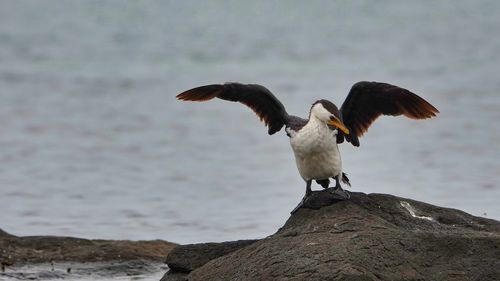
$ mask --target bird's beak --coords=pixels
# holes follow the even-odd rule
[[[347,135],[349,135],[349,131],[345,125],[344,125],[342,121],[339,120],[336,116],[332,116],[327,122],[327,124],[335,126],[345,133]]]

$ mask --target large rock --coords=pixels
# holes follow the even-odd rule
[[[179,280],[345,280],[500,280],[500,222],[473,216],[458,210],[443,208],[420,202],[388,195],[353,193],[351,200],[345,201],[330,200],[331,196],[324,192],[315,192],[313,202],[308,202],[308,206],[323,207],[319,209],[299,209],[276,234],[218,258],[214,259],[186,275],[172,274]],[[162,280],[173,280],[166,277]]]

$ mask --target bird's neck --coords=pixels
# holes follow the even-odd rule
[[[311,114],[307,123],[305,126],[311,128],[324,129],[328,128],[327,124],[323,121],[319,119],[319,118],[312,114]]]

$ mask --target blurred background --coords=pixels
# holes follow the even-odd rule
[[[497,178],[500,174],[500,35],[500,1],[246,1],[23,1],[0,1],[0,228],[17,235],[66,235],[90,238],[132,239],[162,239],[182,243],[258,238],[274,233],[284,222],[303,195],[305,186],[296,169],[292,152],[284,131],[270,137],[253,112],[243,106],[222,101],[203,103],[183,103],[175,100],[175,95],[194,86],[229,81],[263,84],[278,96],[291,114],[306,117],[311,103],[320,98],[326,98],[340,105],[354,82],[362,80],[384,81],[407,88],[425,98],[441,111],[439,118],[421,122],[400,118],[379,118],[362,140],[359,149],[347,144],[341,145],[344,167],[352,182],[351,190],[369,193],[387,193],[463,210],[476,215],[500,220],[500,186]]]

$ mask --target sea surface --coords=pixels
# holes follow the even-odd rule
[[[181,243],[261,238],[274,233],[285,221],[305,192],[305,184],[298,174],[288,139],[283,131],[271,136],[253,113],[242,105],[216,100],[205,103],[176,102],[175,95],[194,86],[231,81],[263,84],[285,104],[289,113],[306,117],[311,104],[317,99],[326,98],[340,105],[354,82],[365,80],[384,81],[407,88],[428,100],[440,110],[438,118],[420,122],[403,118],[380,117],[362,139],[359,149],[345,143],[340,146],[344,169],[353,183],[350,190],[368,193],[388,193],[465,211],[480,216],[500,220],[500,35],[500,1],[68,1],[0,1],[0,228],[15,235],[55,235],[113,239],[161,239]]]

